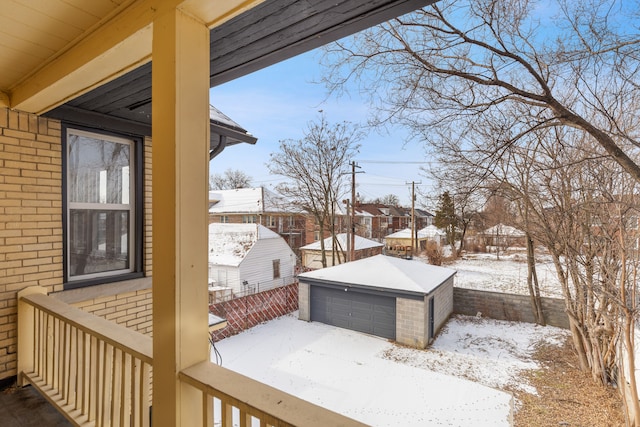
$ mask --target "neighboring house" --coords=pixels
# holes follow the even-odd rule
[[[478,236],[482,238],[486,246],[495,246],[503,248],[517,246],[524,247],[526,244],[525,239],[526,235],[523,231],[511,226],[500,223],[481,232]]]
[[[285,199],[273,192],[263,187],[248,188],[224,190],[213,190],[209,192],[209,223],[229,223],[260,224],[281,235],[292,249],[296,250],[313,239],[313,232],[308,230],[313,227],[309,225],[310,216],[291,206]]]
[[[209,107],[209,89],[421,7],[430,2],[337,0],[316,2],[177,0],[40,2],[37,8],[32,0],[12,0],[10,7],[0,7],[0,21],[5,24],[0,55],[0,194],[0,387],[18,380],[20,385],[31,384],[78,425],[110,424],[149,424],[152,404],[154,427],[207,425],[213,421],[202,416],[215,409],[202,405],[217,394],[226,413],[252,414],[255,422],[304,426],[355,425],[351,420],[209,363],[207,300],[208,160],[236,138],[255,143],[253,136],[221,125],[224,119]],[[259,410],[251,407],[251,396],[263,396]]]
[[[412,247],[412,241],[414,249],[417,246],[419,250],[425,250],[428,237],[427,233],[422,230],[417,230],[417,232],[413,233],[413,241],[412,238],[412,230],[408,228],[392,233],[384,238],[384,246],[386,251],[396,251],[402,247]]]
[[[419,235],[424,235],[427,240],[427,245],[429,242],[433,242],[439,247],[446,243],[446,233],[442,230],[438,228],[434,225],[430,225],[419,230]]]
[[[230,288],[234,295],[240,296],[258,292],[293,283],[296,260],[295,254],[284,240],[278,234],[259,224],[209,224],[209,286],[221,289]]]
[[[433,340],[453,311],[453,291],[455,270],[431,265],[415,260],[408,260],[381,255],[357,261],[299,274],[299,316],[301,320],[316,321],[394,340],[402,344],[424,349]]]
[[[416,228],[421,229],[433,225],[433,220],[434,222],[435,215],[425,210],[416,208],[415,210]]]
[[[302,268],[307,269],[316,269],[323,268],[322,263],[322,252],[320,240],[313,243],[301,247]],[[382,253],[383,244],[356,235],[354,238],[354,257],[353,261],[360,259],[377,255]],[[337,241],[336,250],[340,252],[335,256],[335,264],[343,263],[347,257],[347,249],[349,244],[347,240],[349,236],[347,233],[341,233],[335,236]],[[333,249],[334,245],[334,240],[331,236],[324,240],[325,254],[328,267],[334,265]]]

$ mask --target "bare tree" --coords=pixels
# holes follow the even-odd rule
[[[366,203],[371,203],[380,204],[397,207],[401,206],[400,205],[400,200],[398,196],[390,193],[384,196],[376,198]]]
[[[515,141],[538,129],[552,127],[570,127],[590,135],[629,174],[640,182],[640,168],[635,160],[639,145],[636,111],[628,105],[639,105],[640,63],[639,10],[637,3],[612,0],[594,0],[579,2],[564,0],[551,1],[544,7],[556,15],[552,19],[542,15],[539,2],[524,0],[442,0],[429,7],[365,31],[327,48],[325,62],[329,67],[325,81],[331,90],[340,91],[348,80],[359,80],[360,90],[372,96],[371,104],[378,107],[374,123],[398,122],[409,126],[416,134],[436,144],[447,131],[456,139],[484,124],[489,116],[495,117],[516,109],[520,115],[505,114],[504,129],[495,129],[505,151]],[[500,138],[505,129],[519,129],[508,138]]]
[[[325,232],[329,232],[333,237],[333,256],[340,256],[344,251],[335,251],[338,247],[335,230],[338,207],[348,188],[349,176],[348,162],[357,154],[359,147],[357,143],[362,136],[361,132],[352,124],[345,122],[333,125],[329,124],[323,114],[318,122],[309,123],[302,139],[280,141],[279,151],[271,154],[268,166],[271,173],[283,176],[288,180],[276,187],[279,193],[289,199],[293,205],[299,207],[313,216],[319,229],[323,267],[327,266],[324,243]]]
[[[244,172],[240,170],[227,169],[223,174],[215,174],[210,177],[210,190],[218,190],[237,189],[250,187],[252,178]]]

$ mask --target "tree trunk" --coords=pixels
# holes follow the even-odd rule
[[[535,263],[534,243],[529,234],[527,233],[526,239],[527,243],[527,262],[528,270],[527,281],[533,313],[537,323],[546,327],[546,323],[543,311]]]

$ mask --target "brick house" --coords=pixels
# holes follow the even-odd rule
[[[356,234],[371,239],[381,242],[387,235],[411,226],[411,209],[402,207],[398,207],[375,203],[365,203],[363,204],[358,204],[355,209],[356,225]],[[414,215],[417,229],[427,227],[433,223],[433,214],[421,209],[414,209]]]
[[[209,192],[209,223],[252,223],[259,224],[282,236],[292,249],[296,251],[302,246],[313,240],[313,222],[308,215],[291,206],[279,195],[263,187],[248,188],[224,190],[213,190]]]

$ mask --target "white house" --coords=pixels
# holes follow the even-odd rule
[[[296,261],[295,255],[287,243],[278,234],[259,224],[230,224],[214,223],[209,225],[209,280],[210,290],[220,290],[229,289],[236,295],[243,295],[257,292],[292,283]]]
[[[434,225],[429,225],[429,226],[422,228],[419,232],[420,235],[424,235],[427,239],[428,243],[432,241],[436,243],[438,247],[445,243],[446,239],[446,233]]]

